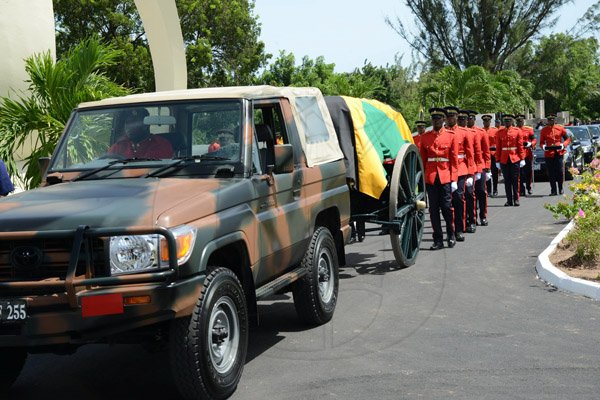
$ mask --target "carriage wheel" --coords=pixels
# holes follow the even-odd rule
[[[418,149],[414,144],[406,143],[401,148],[396,157],[390,185],[390,194],[389,215],[390,221],[400,222],[400,233],[395,229],[390,229],[390,235],[392,247],[396,261],[403,268],[413,265],[418,254],[424,226],[426,202],[424,172],[423,164]]]

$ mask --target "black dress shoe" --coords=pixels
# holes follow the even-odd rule
[[[443,242],[434,242],[433,245],[430,246],[430,250],[437,250],[445,248]]]
[[[525,196],[526,195],[525,191],[521,191],[520,194],[520,196]]]
[[[527,190],[528,194],[528,195],[532,195],[532,190],[530,189]]]
[[[514,205],[510,202],[506,202],[504,205],[505,207],[512,206]]]
[[[456,232],[456,240],[457,242],[461,242],[465,241],[465,238],[462,232]]]
[[[561,188],[559,191],[560,196],[561,195],[565,194],[564,193],[564,192]]]
[[[483,226],[488,226],[488,222],[487,219],[483,218],[484,219],[481,219],[480,225]]]
[[[476,226],[473,224],[471,224],[467,227],[466,232],[469,233],[475,233],[476,231]]]
[[[556,192],[552,192],[548,195],[551,196],[555,196],[558,194]]]
[[[498,196],[498,192],[496,191],[494,191],[492,195],[493,197],[497,197]]]
[[[520,204],[518,200],[516,200],[513,205],[516,207],[520,206]]]
[[[453,248],[456,244],[456,241],[454,237],[447,239],[447,244],[449,248]]]

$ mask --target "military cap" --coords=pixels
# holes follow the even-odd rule
[[[478,113],[476,111],[472,110],[466,110],[467,113],[469,117],[476,117],[476,116]]]
[[[455,106],[447,106],[443,108],[445,109],[446,115],[455,115],[459,113],[459,108]]]
[[[462,109],[458,111],[458,117],[463,117],[461,118],[468,117],[469,113],[468,110],[462,110]]]
[[[515,117],[517,119],[525,119],[525,115],[523,114],[516,114]]]
[[[424,127],[428,124],[426,122],[422,120],[419,120],[415,122],[415,126],[419,127],[420,126]]]
[[[481,117],[483,121],[484,120],[492,120],[493,118],[493,116],[488,114],[486,114]]]
[[[549,114],[545,117],[548,119],[555,119],[556,117],[556,115],[551,113],[552,114]]]
[[[432,117],[433,116],[437,115],[445,117],[447,114],[445,108],[433,107],[429,109],[429,112]]]
[[[510,114],[503,114],[503,115],[502,119],[504,120],[509,119],[513,119],[515,118],[514,115]]]

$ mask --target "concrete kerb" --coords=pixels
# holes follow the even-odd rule
[[[547,248],[538,256],[536,264],[536,269],[539,279],[559,289],[588,297],[596,300],[600,300],[600,284],[585,280],[571,277],[566,274],[554,266],[549,260],[549,256],[554,250],[560,242],[568,233],[574,225],[574,220],[572,220],[553,240]]]

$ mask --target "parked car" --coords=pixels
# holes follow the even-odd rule
[[[593,159],[596,152],[593,142],[592,135],[587,127],[588,126],[566,126],[567,131],[571,133],[573,137],[572,144],[575,146],[580,145],[583,156],[582,163],[577,163],[575,164],[580,171],[582,171],[585,165],[589,163]]]
[[[567,129],[567,132],[571,138],[571,142],[569,146],[567,146],[565,154],[563,158],[564,166],[564,174],[565,180],[572,180],[573,176],[568,169],[574,166],[581,170],[584,164],[583,157],[583,150],[580,143],[574,138],[571,131]],[[544,150],[541,148],[540,141],[540,129],[535,129],[534,132],[538,145],[533,152],[534,156],[533,167],[535,180],[548,180],[547,170],[545,164]]]
[[[590,132],[592,136],[592,143],[594,148],[594,152],[597,153],[600,149],[600,125],[583,125],[587,127]]]

